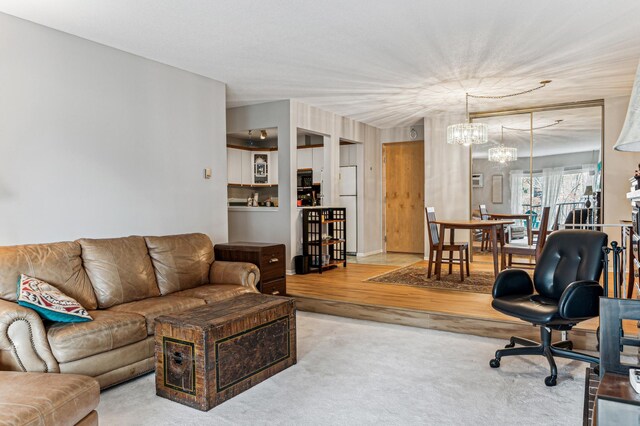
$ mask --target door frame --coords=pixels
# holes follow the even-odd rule
[[[387,254],[387,220],[386,213],[387,203],[386,166],[386,150],[387,146],[401,144],[422,143],[424,147],[424,139],[419,139],[417,140],[386,142],[382,143],[381,165],[382,185],[381,204],[382,202],[382,252]],[[425,246],[426,240],[426,226],[423,234],[423,248],[421,252],[415,252],[418,253],[422,253],[424,259],[426,252]],[[425,187],[424,178],[422,181],[423,199],[426,200]],[[424,166],[424,157],[423,159],[423,168]]]

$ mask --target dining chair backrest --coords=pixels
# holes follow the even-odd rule
[[[543,208],[541,217],[539,230],[538,237],[535,249],[535,256],[537,260],[544,246],[548,232],[548,228],[550,212],[550,207],[547,206]]]
[[[439,232],[437,224],[433,223],[436,221],[435,207],[426,207],[425,209],[427,225],[429,238],[430,248],[433,250],[439,243]]]
[[[559,230],[560,212],[561,214],[562,205],[558,205],[557,207],[556,214],[554,219],[554,223],[552,229],[554,231]]]
[[[488,220],[490,219],[490,215],[486,206],[487,205],[481,204],[479,206],[480,215],[480,219],[483,220]]]

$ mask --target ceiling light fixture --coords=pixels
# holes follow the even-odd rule
[[[561,119],[557,119],[553,123],[536,127],[528,128],[515,128],[507,127],[503,126],[504,129],[516,131],[526,131],[528,132],[532,130],[538,130],[552,127],[557,125],[563,122],[565,120]]]
[[[545,87],[552,80],[542,80],[540,85],[534,88],[519,92],[505,95],[492,96],[474,95],[465,92],[465,108],[466,122],[448,126],[447,131],[447,144],[469,146],[476,144],[484,144],[488,142],[488,126],[484,123],[470,121],[468,108],[469,98],[486,99],[501,99],[526,94]]]
[[[501,164],[505,164],[509,162],[517,160],[517,148],[513,147],[508,147],[503,144],[503,135],[505,127],[501,125],[501,141],[499,146],[488,149],[488,160],[492,162],[497,162]]]
[[[623,127],[618,139],[614,147],[614,150],[619,151],[636,152],[640,151],[640,64],[637,70],[627,113]]]
[[[265,140],[266,139],[268,135],[267,136],[267,131],[263,129],[263,130],[260,131],[260,138],[261,140]]]

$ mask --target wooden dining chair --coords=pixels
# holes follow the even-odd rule
[[[521,263],[513,262],[513,256],[528,257],[532,257],[537,261],[538,257],[544,246],[548,232],[549,234],[548,227],[550,207],[544,207],[542,212],[537,240],[535,244],[522,245],[514,244],[506,244],[502,247],[501,256],[502,269],[510,268],[515,265],[522,267],[527,267],[534,268],[536,263]]]
[[[482,230],[481,246],[480,250],[483,251],[491,249],[491,243],[490,232],[487,228]],[[479,204],[480,220],[488,220],[491,218],[487,208],[485,204]]]
[[[443,253],[449,251],[449,258],[442,257],[442,263],[449,263],[449,274],[452,274],[452,269],[454,262],[460,266],[460,281],[464,281],[464,267],[466,264],[466,275],[469,276],[469,248],[466,242],[450,244],[443,244]],[[434,223],[436,220],[435,209],[432,207],[426,207],[425,209],[430,249],[429,247],[428,279],[432,274],[432,269],[435,262],[439,244],[439,234],[438,225]],[[458,259],[453,257],[454,251],[459,253]]]

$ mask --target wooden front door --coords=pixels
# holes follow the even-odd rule
[[[383,144],[383,156],[385,179],[385,195],[386,251],[391,252],[424,253],[424,224],[425,220],[424,205],[424,141],[419,141],[410,142],[392,143]]]

